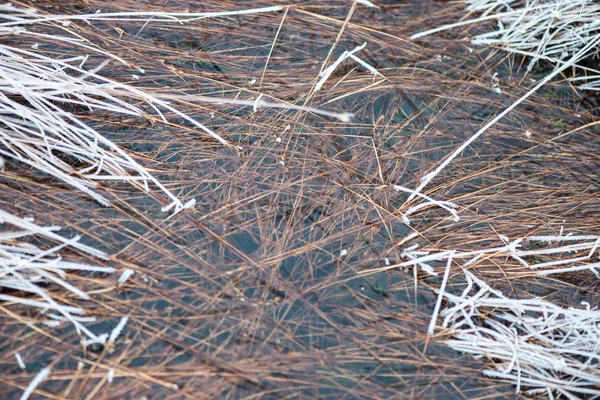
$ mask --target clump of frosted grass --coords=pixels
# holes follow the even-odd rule
[[[128,66],[126,61],[74,36],[51,35],[30,31],[27,27],[38,24],[58,23],[67,26],[74,20],[90,23],[94,21],[137,21],[145,23],[156,22],[183,24],[201,19],[281,11],[281,7],[268,7],[234,11],[199,13],[138,12],[101,13],[78,15],[50,15],[37,13],[35,9],[14,7],[10,4],[0,5],[0,36],[32,41],[39,39],[49,40],[56,46],[62,46],[105,57],[106,61],[90,67],[87,55],[66,58],[50,57],[39,51],[37,43],[30,48],[0,43],[0,156],[17,160],[55,177],[83,192],[104,206],[109,206],[110,202],[96,190],[101,181],[126,181],[149,192],[149,184],[158,187],[170,200],[163,210],[176,212],[194,205],[193,199],[183,203],[147,171],[124,151],[68,110],[72,107],[84,107],[91,110],[138,117],[148,117],[147,112],[131,101],[146,104],[161,121],[168,123],[165,112],[171,112],[228,147],[228,142],[209,128],[173,107],[169,100],[103,76],[102,69],[111,61]],[[348,121],[352,114],[330,112],[311,108],[305,110]],[[194,100],[230,104],[230,99],[196,96]],[[250,104],[254,107],[268,107],[287,108],[279,103],[255,101]]]
[[[109,60],[90,68],[86,67],[87,55],[68,58],[49,57],[36,49],[10,45],[4,42],[0,46],[0,144],[0,155],[17,160],[51,175],[78,189],[105,206],[110,206],[109,201],[95,191],[98,182],[114,180],[125,181],[141,186],[147,191],[150,183],[161,189],[170,199],[176,212],[184,207],[182,202],[125,152],[69,111],[69,107],[85,107],[91,110],[141,117],[147,115],[139,107],[126,101],[132,99],[144,102],[151,106],[161,119],[167,122],[160,108],[178,113],[173,107],[134,87],[104,77],[99,74]],[[127,64],[122,60],[73,37],[43,34],[26,30],[27,26],[37,23],[52,21],[52,17],[38,14],[32,9],[14,7],[9,4],[2,6],[0,17],[0,35],[32,40],[37,38],[50,39],[54,43],[97,53]],[[81,167],[76,167],[65,159],[76,160]],[[66,25],[66,17],[54,16]]]
[[[512,381],[518,392],[523,390],[529,395],[544,395],[551,399],[558,395],[571,399],[595,397],[600,396],[600,311],[583,301],[581,308],[564,308],[539,298],[525,299],[510,299],[467,271],[463,269],[468,285],[460,295],[443,292],[447,305],[440,313],[443,327],[452,331],[453,338],[445,343],[454,350],[486,358],[494,363],[496,369],[484,370],[485,376]]]
[[[28,307],[38,308],[45,319],[40,322],[49,327],[57,327],[64,321],[70,322],[76,329],[78,334],[82,334],[91,340],[97,340],[98,336],[86,328],[82,323],[95,321],[94,318],[84,317],[85,312],[83,308],[66,305],[55,299],[49,291],[38,284],[53,284],[61,287],[67,292],[78,298],[88,300],[90,296],[67,281],[67,273],[79,271],[109,273],[114,272],[113,268],[96,266],[66,261],[59,255],[60,251],[69,247],[85,252],[99,258],[107,258],[104,253],[79,243],[79,236],[68,239],[56,233],[59,227],[46,227],[35,224],[32,220],[17,217],[0,209],[0,222],[4,227],[11,226],[14,230],[5,229],[0,232],[0,287],[14,291],[16,295],[0,293],[0,301],[24,305]],[[32,236],[44,237],[59,243],[55,247],[44,249],[21,240]],[[30,293],[31,297],[24,297],[17,292]]]
[[[528,56],[530,60],[527,69],[531,69],[540,60],[547,60],[558,68],[590,43],[598,40],[600,36],[600,5],[597,1],[586,0],[466,0],[468,11],[482,13],[479,17],[444,26],[414,35],[412,38],[418,38],[436,32],[467,25],[484,23],[491,20],[497,22],[496,29],[478,35],[472,38],[472,43],[478,45],[497,46],[508,52]],[[574,82],[583,83],[580,88],[600,91],[600,71],[580,65],[581,60],[598,56],[599,50],[595,45],[583,54],[578,55],[579,59],[572,64],[584,74],[570,79]]]
[[[512,381],[518,393],[523,389],[528,395],[563,396],[570,399],[600,397],[600,311],[584,300],[581,308],[564,308],[539,298],[525,299],[511,299],[494,289],[466,269],[482,259],[494,258],[499,265],[509,257],[541,276],[576,271],[589,270],[597,275],[600,264],[597,260],[600,236],[563,234],[562,227],[559,235],[521,237],[512,241],[501,235],[502,245],[471,251],[444,251],[434,252],[418,249],[417,243],[405,248],[401,254],[403,261],[397,264],[361,272],[365,274],[376,273],[394,268],[412,268],[414,273],[419,268],[430,275],[440,275],[435,269],[437,264],[446,263],[436,302],[427,333],[432,336],[441,317],[441,327],[452,332],[453,339],[445,342],[454,350],[487,358],[496,368],[483,371],[486,376]],[[460,295],[446,292],[452,262],[460,265],[468,285]]]

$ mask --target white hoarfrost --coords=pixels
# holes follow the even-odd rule
[[[579,61],[597,56],[599,51],[597,46],[589,48],[584,52],[580,53],[589,43],[598,41],[600,37],[600,3],[593,0],[465,0],[467,11],[479,15],[474,18],[468,18],[463,21],[440,27],[413,35],[414,39],[445,30],[478,24],[490,26],[489,21],[496,21],[495,29],[477,35],[472,38],[472,44],[499,47],[508,52],[529,56],[528,70],[541,60],[549,61],[558,68],[568,62],[576,54],[578,59],[571,64],[577,67],[580,73],[570,79],[584,89],[600,90],[600,70],[581,65]]]
[[[86,312],[83,308],[67,305],[54,298],[51,292],[38,284],[50,283],[61,287],[66,291],[81,299],[90,299],[87,293],[68,282],[67,274],[71,272],[89,272],[110,273],[114,272],[113,268],[70,262],[62,259],[60,252],[67,246],[103,259],[107,258],[105,254],[88,246],[81,244],[78,236],[68,239],[56,233],[59,227],[46,227],[38,225],[28,219],[17,217],[0,209],[0,225],[6,227],[0,233],[0,286],[10,290],[0,295],[0,301],[27,306],[40,309],[41,318],[40,323],[52,327],[58,326],[63,321],[70,321],[77,331],[92,340],[96,340],[97,336],[83,325],[84,322],[94,322],[94,318],[81,317]],[[58,242],[56,246],[44,249],[22,240],[33,236],[41,237]],[[17,292],[26,292],[35,296],[31,298],[19,296]]]
[[[110,201],[96,190],[101,181],[126,181],[148,192],[151,184],[163,192],[171,202],[162,211],[179,212],[191,203],[183,203],[128,154],[70,111],[74,107],[83,107],[91,110],[144,118],[151,114],[140,107],[144,105],[161,121],[167,123],[165,112],[173,113],[226,146],[230,144],[210,129],[172,106],[168,100],[159,99],[149,92],[103,76],[102,71],[110,61],[130,67],[125,60],[73,35],[50,35],[27,29],[33,25],[41,25],[58,22],[67,27],[73,21],[125,21],[181,23],[216,17],[281,11],[281,7],[269,7],[220,13],[167,13],[147,12],[125,13],[99,13],[82,15],[51,15],[38,13],[35,9],[16,7],[10,4],[0,5],[0,36],[13,37],[24,42],[42,39],[53,41],[53,46],[64,46],[71,50],[104,57],[106,61],[90,66],[88,55],[75,56],[70,58],[50,56],[40,50],[40,46],[15,46],[4,40],[0,45],[0,107],[2,126],[0,130],[0,156],[16,160],[49,174],[83,192],[104,206],[110,206]],[[69,163],[66,159],[77,160]]]
[[[571,399],[600,397],[600,311],[586,303],[580,308],[564,308],[540,298],[522,299],[513,299],[494,289],[468,271],[463,269],[468,285],[460,295],[443,292],[447,305],[441,313],[443,327],[451,330],[453,338],[445,343],[455,350],[488,359],[495,367],[483,371],[486,376],[512,381],[516,387],[516,391],[524,390],[528,395],[544,395],[551,399],[559,396]]]
[[[586,398],[600,395],[600,311],[588,302],[582,300],[580,308],[563,307],[540,298],[517,299],[511,298],[496,290],[468,270],[482,260],[493,258],[498,266],[510,258],[541,276],[577,271],[589,271],[597,275],[600,264],[597,260],[600,236],[563,234],[562,230],[557,236],[532,236],[511,240],[504,236],[500,237],[504,245],[469,251],[446,251],[434,252],[418,250],[418,245],[414,244],[404,249],[400,257],[407,261],[365,272],[369,273],[396,268],[419,268],[431,275],[437,275],[436,267],[445,261],[446,266],[440,287],[436,292],[438,297],[428,330],[433,335],[436,325],[446,329],[453,338],[444,342],[454,350],[486,358],[494,368],[483,371],[486,376],[508,380],[515,384],[517,393],[522,390],[531,395],[544,395],[550,398],[561,396],[571,399]],[[468,283],[459,295],[446,289],[451,263],[459,265]]]

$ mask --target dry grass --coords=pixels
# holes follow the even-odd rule
[[[423,194],[458,204],[461,220],[455,224],[448,212],[432,206],[412,215],[410,227],[401,218],[417,201],[404,203],[408,195],[394,191],[393,184],[415,189],[420,179],[491,118],[524,94],[545,72],[540,69],[526,75],[524,60],[470,47],[464,31],[416,42],[407,40],[414,32],[458,20],[463,7],[428,2],[353,9],[348,1],[277,3],[291,6],[280,13],[206,20],[181,26],[161,23],[100,22],[43,27],[56,33],[67,30],[129,61],[132,70],[112,62],[102,71],[111,78],[162,95],[203,95],[254,100],[260,92],[268,100],[357,114],[350,124],[306,112],[176,101],[177,107],[243,150],[239,153],[208,138],[189,123],[167,112],[168,125],[158,125],[151,119],[74,109],[78,116],[122,148],[179,198],[196,198],[197,205],[168,220],[148,195],[119,182],[102,183],[97,189],[114,207],[104,209],[82,194],[22,164],[9,160],[0,178],[2,207],[18,215],[36,215],[40,224],[64,226],[66,235],[80,233],[83,242],[112,256],[105,266],[136,272],[120,289],[116,279],[77,275],[77,286],[93,296],[91,300],[79,303],[100,321],[89,329],[107,333],[126,315],[129,319],[115,346],[82,348],[72,326],[40,330],[37,311],[1,304],[0,397],[18,397],[41,368],[50,367],[52,372],[35,393],[43,398],[316,398],[429,398],[451,396],[466,398],[514,397],[512,384],[481,376],[484,364],[443,347],[448,331],[426,334],[440,279],[421,272],[394,270],[365,274],[358,273],[401,261],[402,250],[415,242],[425,251],[469,250],[501,245],[500,234],[513,239],[529,235],[568,233],[598,235],[597,122],[596,97],[579,93],[561,81],[548,84],[481,137],[424,189]],[[543,279],[514,261],[491,257],[481,259],[471,270],[508,295],[520,298],[536,294],[567,305],[586,299],[594,305],[593,276],[581,275]],[[139,10],[139,3],[127,0],[109,4],[93,0],[85,3],[38,1],[35,6],[52,13]],[[347,59],[315,94],[314,89],[331,47],[339,39],[330,61],[366,42],[358,56],[384,75],[376,76]],[[246,1],[209,2],[169,5],[172,11],[206,11],[260,6]],[[461,271],[451,269],[449,290],[459,290],[463,282]],[[68,259],[97,264],[85,254],[70,250]],[[41,43],[39,49],[60,58],[69,56]],[[28,369],[21,372],[13,353],[21,353]],[[140,66],[146,71],[137,80],[131,77]],[[59,286],[46,288],[60,297]],[[113,383],[107,383],[110,368],[114,370]],[[161,198],[151,187],[150,197]]]

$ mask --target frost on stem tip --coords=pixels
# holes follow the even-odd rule
[[[114,344],[114,343],[121,333],[123,329],[128,321],[128,317],[122,317],[119,323],[112,331],[108,340],[109,345],[110,344]]]
[[[16,354],[15,352],[15,357],[19,366],[22,370],[25,370],[26,368],[26,366],[20,354],[17,352]]]
[[[118,279],[118,286],[120,287],[127,282],[128,279],[135,274],[135,271],[129,268],[127,268]]]
[[[43,368],[30,383],[27,387],[25,391],[22,395],[20,399],[21,400],[27,400],[35,390],[41,383],[43,381],[50,375],[51,370],[48,368]]]
[[[367,44],[365,41],[363,44],[358,46],[349,52],[345,51],[339,56],[337,60],[333,62],[330,66],[324,69],[320,74],[321,79],[317,83],[314,88],[314,92],[320,91],[323,86],[339,65],[345,60],[351,57],[356,53],[365,48]]]
[[[195,206],[196,202],[195,197],[184,204],[179,200],[178,199],[173,201],[173,202],[166,206],[162,208],[161,209],[162,212],[168,212],[173,209],[174,209],[172,216],[176,214],[185,209],[193,208]]]
[[[367,0],[355,0],[355,3],[358,4],[363,5],[370,8],[376,8],[376,5],[371,2]]]
[[[343,114],[339,114],[338,118],[343,122],[350,122],[354,116],[354,114],[352,113],[341,113]]]
[[[92,337],[87,339],[83,339],[81,340],[81,344],[85,347],[95,344],[102,344],[102,345],[106,344],[109,335],[105,333],[100,335],[96,337]]]

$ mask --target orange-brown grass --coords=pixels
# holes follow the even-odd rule
[[[171,114],[169,124],[80,110],[77,114],[131,154],[171,191],[183,198],[197,198],[197,206],[170,219],[148,195],[124,184],[108,183],[99,190],[115,207],[104,208],[59,182],[10,160],[0,177],[1,207],[19,215],[35,215],[41,224],[56,225],[83,236],[82,242],[113,255],[107,265],[121,271],[130,267],[137,273],[120,289],[115,277],[72,275],[72,282],[92,295],[92,301],[71,300],[99,319],[94,332],[110,332],[123,315],[130,318],[114,348],[82,348],[72,326],[40,329],[36,312],[9,304],[0,305],[1,364],[0,397],[17,398],[41,367],[51,366],[52,372],[36,391],[40,398],[98,399],[301,398],[499,398],[515,396],[511,384],[482,377],[483,362],[455,353],[442,345],[450,332],[438,330],[433,338],[426,334],[440,279],[397,269],[368,275],[359,272],[399,262],[403,247],[416,243],[428,251],[477,249],[501,244],[498,234],[513,239],[527,235],[569,233],[598,234],[598,147],[596,97],[581,93],[558,81],[549,84],[488,131],[427,186],[422,193],[458,204],[461,221],[455,224],[446,212],[432,207],[411,216],[410,228],[400,219],[412,204],[391,186],[417,187],[419,179],[500,111],[524,94],[545,71],[525,74],[523,59],[469,46],[467,31],[454,31],[412,43],[407,38],[414,32],[460,19],[461,6],[422,1],[371,9],[357,6],[347,22],[351,1],[277,2],[287,8],[281,13],[207,20],[179,25],[157,23],[99,22],[37,28],[58,33],[65,29],[131,62],[131,70],[112,62],[103,71],[111,77],[160,94],[220,96],[253,100],[261,92],[263,99],[356,113],[351,124],[307,113],[177,101],[176,106],[243,150],[239,153],[215,142]],[[488,256],[470,268],[489,283],[517,297],[541,295],[571,306],[583,296],[592,303],[594,279],[583,273],[543,280],[513,261]],[[24,3],[52,13],[70,13],[153,10],[212,11],[264,6],[247,1],[176,2],[160,5],[127,0],[110,3],[92,0]],[[367,47],[358,54],[386,78],[374,77],[349,59],[338,68],[318,93],[311,92],[325,59],[339,36],[332,58],[367,41]],[[461,273],[453,267],[447,290],[459,290],[464,285]],[[40,41],[40,50],[67,57],[66,50]],[[28,370],[20,371],[13,353],[22,354]],[[131,78],[136,66],[147,71],[138,81]],[[419,236],[405,244],[403,238],[415,231]],[[115,370],[113,383],[107,383],[109,368]],[[84,259],[87,255],[71,253],[73,259]]]

